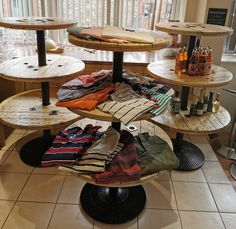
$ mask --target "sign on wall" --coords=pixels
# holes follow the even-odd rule
[[[212,24],[225,26],[225,24],[227,13],[227,9],[217,8],[209,8],[208,13],[207,20],[207,24]]]

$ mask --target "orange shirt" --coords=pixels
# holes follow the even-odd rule
[[[70,108],[74,108],[86,110],[94,110],[98,104],[99,104],[105,101],[109,98],[109,93],[113,91],[114,89],[114,85],[112,82],[109,86],[103,89],[98,91],[73,100],[61,102],[59,101],[55,104],[58,106],[60,106]]]

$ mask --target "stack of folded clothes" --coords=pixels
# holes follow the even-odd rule
[[[58,165],[60,169],[68,170],[72,172],[87,174],[96,182],[102,184],[108,184],[120,182],[139,181],[140,177],[146,175],[156,173],[162,170],[166,170],[176,168],[179,166],[179,161],[168,144],[157,136],[151,136],[147,133],[140,134],[135,137],[129,132],[125,130],[117,131],[114,128],[110,127],[104,132],[99,132],[100,126],[87,125],[84,129],[77,127],[70,128],[59,132],[53,141],[52,145],[42,157],[41,165],[45,167]]]
[[[160,83],[159,81],[153,80],[144,76],[140,76],[129,71],[124,71],[123,74],[122,83],[112,83],[112,72],[107,70],[101,70],[101,71],[93,73],[89,75],[82,75],[66,83],[59,89],[58,94],[59,101],[55,104],[58,106],[63,106],[69,108],[74,108],[91,111],[97,108],[112,115],[126,125],[135,120],[145,113],[149,112],[153,115],[158,115],[165,110],[171,99],[174,92],[171,87]]]
[[[105,25],[107,26],[101,27],[94,27],[86,28],[76,27],[72,27],[67,30],[70,34],[86,40],[99,40],[114,43],[124,44],[131,43],[138,43],[151,44],[167,42],[171,45],[171,37],[169,36],[165,33],[154,31],[149,30],[133,29],[125,29],[118,27]]]

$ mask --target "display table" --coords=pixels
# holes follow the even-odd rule
[[[181,99],[181,110],[187,110],[189,92],[191,87],[205,87],[205,88],[222,86],[228,84],[232,78],[232,73],[225,69],[214,65],[212,67],[212,74],[208,76],[190,76],[186,74],[175,74],[175,61],[164,60],[166,61],[158,61],[154,63],[150,63],[148,66],[148,71],[151,76],[163,82],[175,85],[182,86]],[[196,134],[196,129],[189,127],[196,121],[196,117],[187,118],[184,117],[180,119],[180,123],[176,124],[176,116],[169,114],[169,120],[166,124],[167,127],[173,130],[177,131],[176,138],[174,141],[174,150],[180,161],[180,168],[178,169],[184,171],[198,169],[203,165],[205,159],[201,150],[191,143],[183,140],[183,133]],[[168,23],[156,23],[156,29],[173,34],[189,35],[188,52],[188,57],[190,57],[194,48],[200,44],[196,41],[202,36],[221,36],[226,35],[232,32],[230,28],[221,26],[205,24],[182,22],[184,23],[176,22],[172,22]],[[217,132],[229,124],[230,120],[228,112],[223,107],[219,112],[226,116],[226,120],[222,123],[219,121],[216,126],[209,127],[210,132],[207,127],[197,134]],[[153,122],[157,124],[165,125],[164,120],[162,123],[161,119],[152,119]],[[202,121],[207,117],[212,119],[209,123],[214,122],[215,115],[205,116],[203,114]],[[182,124],[182,127],[178,126]],[[201,128],[201,124],[198,128]]]
[[[157,174],[156,173],[141,178],[140,180],[133,182],[116,183],[107,185],[96,183],[88,176],[84,175],[80,175],[88,184],[85,185],[81,193],[80,200],[82,206],[86,213],[96,220],[107,223],[122,223],[132,219],[138,215],[144,208],[146,201],[146,197],[145,192],[141,184],[149,179],[153,179]],[[69,34],[69,42],[77,46],[95,49],[113,51],[113,70],[112,75],[114,83],[122,81],[123,67],[123,54],[127,51],[131,52],[148,51],[160,49],[166,47],[170,44],[171,40],[170,36],[162,37],[156,40],[155,44],[130,43],[126,44],[122,44],[100,41],[85,40]],[[72,109],[72,111],[85,117],[87,117],[112,122],[111,126],[120,132],[120,121],[108,114],[98,110],[90,111],[84,111],[77,109]],[[165,138],[169,145],[173,145],[172,144],[167,134],[163,130],[159,129],[160,135],[164,134]],[[141,119],[150,118],[149,114],[148,116],[142,116]]]
[[[76,24],[76,22],[57,18],[35,17],[28,18],[4,18],[0,20],[0,26],[8,28],[26,30],[36,30],[37,40],[37,47],[38,55],[34,56],[22,57],[9,60],[0,65],[0,76],[9,80],[28,82],[41,82],[42,106],[42,110],[48,110],[51,105],[50,99],[49,82],[54,81],[58,78],[74,76],[80,73],[84,68],[84,64],[82,61],[72,57],[51,55],[46,56],[45,47],[45,30],[64,29]],[[41,157],[51,144],[53,137],[50,132],[50,124],[47,128],[44,121],[37,124],[37,128],[29,120],[28,124],[19,121],[16,125],[16,120],[11,118],[6,121],[6,117],[0,117],[2,121],[11,126],[16,126],[19,128],[27,129],[43,129],[43,137],[31,141],[22,147],[20,154],[21,159],[27,164],[34,166],[41,166]],[[1,106],[1,113],[6,111],[4,109],[9,106],[12,110],[12,104],[20,98],[25,102],[25,96],[19,95],[14,96],[4,102],[4,106]],[[65,124],[79,119],[72,115],[67,117],[73,118],[71,120],[65,119],[60,120],[58,115],[57,120],[53,126],[61,124],[65,121]],[[49,122],[54,122],[56,118],[52,115],[50,115]],[[31,102],[36,102],[35,97],[30,97],[32,98]],[[24,113],[25,118],[28,112]],[[23,116],[19,117],[23,120]]]

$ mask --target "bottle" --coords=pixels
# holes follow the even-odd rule
[[[196,113],[198,116],[202,116],[203,114],[203,91],[201,88],[199,99],[198,100],[196,109]]]
[[[211,74],[212,70],[212,64],[213,60],[212,53],[212,49],[209,45],[207,48],[206,64],[205,71],[205,75],[207,75]]]
[[[199,71],[199,75],[203,76],[205,74],[206,70],[206,55],[207,57],[206,49],[203,49],[203,50],[200,55],[199,57],[198,66]]]
[[[179,114],[180,111],[181,101],[179,97],[179,91],[177,91],[175,92],[174,103],[174,112],[175,114]]]
[[[214,111],[217,112],[219,110],[220,106],[220,93],[216,93],[216,101],[215,99],[213,106],[214,104]]]
[[[203,113],[206,113],[207,112],[208,102],[208,96],[206,94],[206,90],[204,87],[203,92]]]
[[[195,95],[194,96],[193,94],[191,103],[190,108],[190,116],[192,116],[196,115],[196,103],[197,103]]]
[[[189,60],[188,70],[188,74],[191,75],[197,75],[198,71],[198,66],[197,55],[196,50],[193,50],[192,54]]]
[[[207,110],[207,112],[212,112],[213,108],[213,98],[214,92],[212,91],[210,91],[208,103]]]
[[[183,58],[182,67],[182,71],[184,74],[187,70],[187,62],[188,58],[187,51],[186,47],[184,45],[183,52]]]
[[[171,109],[171,113],[174,114],[175,114],[175,103],[174,98],[173,96],[170,102]]]
[[[181,74],[182,70],[183,56],[183,52],[182,48],[179,48],[179,49],[178,53],[176,57],[175,69],[175,73],[180,74]]]

